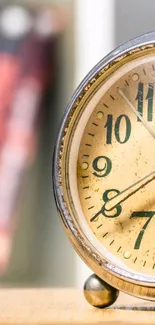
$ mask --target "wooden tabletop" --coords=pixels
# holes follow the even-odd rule
[[[26,290],[2,289],[0,292],[0,325],[16,325],[14,324],[23,325],[48,325],[53,324],[58,325],[59,324],[79,325],[86,324],[90,325],[94,324],[103,325],[103,324],[110,325],[126,325],[133,324],[131,325],[155,324],[155,303],[146,302],[122,294],[113,307],[107,309],[101,310],[91,307],[84,299],[82,291],[73,289],[40,289],[32,290],[28,289]]]

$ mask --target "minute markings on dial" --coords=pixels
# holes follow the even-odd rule
[[[128,87],[129,85],[129,83],[126,79],[125,82]]]
[[[110,108],[109,107],[107,104],[103,103],[103,104],[106,108]]]
[[[80,162],[78,165],[78,174],[89,175],[89,179],[82,182],[79,176],[79,191],[84,215],[88,226],[107,251],[115,256],[132,270],[145,273],[149,272],[155,276],[155,266],[154,251],[151,249],[148,256],[146,252],[151,246],[152,229],[155,225],[155,219],[151,222],[146,231],[143,230],[145,224],[149,218],[145,214],[150,208],[155,211],[154,202],[152,196],[153,183],[141,190],[132,198],[125,202],[120,203],[122,211],[116,220],[115,217],[117,207],[109,209],[108,205],[104,207],[108,211],[102,209],[105,202],[103,195],[105,191],[115,189],[122,190],[133,182],[155,169],[153,156],[149,155],[149,150],[146,145],[150,143],[150,152],[153,147],[153,142],[144,127],[138,122],[138,116],[134,115],[128,106],[121,99],[119,95],[117,85],[127,96],[139,113],[138,100],[136,98],[139,89],[138,84],[143,82],[143,108],[142,115],[143,119],[149,122],[148,115],[148,102],[152,98],[152,94],[148,93],[151,83],[155,83],[152,77],[155,73],[152,69],[152,65],[149,67],[144,65],[138,70],[134,69],[130,73],[123,76],[120,82],[118,81],[104,93],[103,87],[103,95],[94,106],[94,110],[88,120],[81,141],[78,159]],[[115,125],[118,117],[126,115],[130,119],[131,125],[131,136],[126,144],[120,144],[115,135]],[[100,176],[104,175],[104,171],[96,171],[93,166],[93,161],[102,156],[95,165],[101,170],[104,166],[104,155],[112,160],[112,172],[107,175],[104,179],[100,179],[93,175],[94,171]],[[110,144],[106,142],[106,136],[110,128],[105,127],[108,115],[112,116],[112,135]],[[126,119],[123,117],[117,132],[120,136],[120,140],[123,142],[126,131]],[[87,173],[80,170],[81,161],[89,162],[89,168]],[[141,246],[135,248],[136,238],[143,232],[144,234],[141,242]],[[155,120],[155,89],[153,97],[152,118],[152,122]],[[95,216],[93,215],[101,208],[101,215],[97,214],[92,224],[89,219]],[[130,259],[125,259],[124,255],[124,251],[129,251],[131,254]],[[139,76],[139,80],[133,80],[132,76],[134,72],[138,72]],[[89,152],[89,159],[82,158],[82,152]],[[81,191],[85,184],[89,184],[89,188],[87,192]],[[102,111],[105,114],[101,120],[97,115],[97,113]],[[116,193],[109,193],[108,200],[112,199]],[[89,213],[88,208],[94,203],[95,207]],[[85,147],[85,143],[93,144],[90,148]],[[109,98],[111,93],[115,97],[115,101]],[[135,218],[130,221],[133,212],[136,213]],[[86,200],[89,195],[92,195],[92,199]],[[154,129],[153,123],[150,123],[148,124]],[[144,215],[140,217],[139,212],[143,212]],[[94,139],[89,133],[95,134]],[[121,229],[120,222],[122,223],[124,229]],[[93,123],[99,124],[97,128]],[[142,100],[139,95],[139,102]],[[145,71],[142,70],[145,66]]]
[[[103,238],[107,236],[108,232],[107,232],[102,236]]]
[[[111,99],[114,100],[116,99],[110,94]]]
[[[89,136],[94,137],[95,135],[96,134],[90,133],[88,133]]]
[[[146,71],[144,67],[143,69],[144,75],[146,75]]]
[[[137,257],[136,257],[133,262],[134,263],[136,263],[137,259]]]
[[[90,210],[94,208],[94,206],[92,206],[87,209]]]
[[[98,229],[104,225],[102,224],[101,224],[96,228]]]

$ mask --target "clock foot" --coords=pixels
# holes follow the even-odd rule
[[[109,306],[113,304],[116,300],[119,294],[119,291],[105,282],[101,279],[95,274],[92,274],[86,281],[84,285],[84,295],[88,303],[95,307],[100,308],[104,308]]]

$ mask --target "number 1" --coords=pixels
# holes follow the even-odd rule
[[[148,90],[146,98],[147,101],[148,99],[147,114],[147,119],[148,121],[152,121],[153,117],[153,103],[154,87],[154,83],[149,83],[148,86]],[[138,92],[136,98],[136,99],[138,102],[137,108],[139,113],[143,116],[143,104],[144,88],[144,84],[140,82],[138,85]],[[139,117],[138,119],[137,117],[137,121],[140,121]]]
[[[138,85],[138,92],[136,98],[137,101],[138,99],[138,111],[142,117],[143,115],[143,98],[144,84],[140,82]],[[140,121],[139,117],[137,117],[137,121]]]
[[[146,98],[148,101],[148,115],[147,117],[148,121],[152,121],[152,117],[153,105],[153,97],[154,89],[154,85],[153,83],[149,83],[149,87],[148,92]]]

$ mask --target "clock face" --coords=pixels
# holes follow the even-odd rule
[[[93,238],[100,243],[100,251],[107,253],[110,259],[114,259],[117,264],[134,272],[155,275],[155,152],[155,57],[150,55],[136,59],[120,68],[111,75],[107,81],[94,95],[86,106],[85,110],[79,121],[72,143],[72,156],[72,160],[76,166],[76,180],[72,181],[72,169],[70,179],[70,186],[77,187],[77,193],[73,193],[74,204],[81,223],[86,222],[85,229],[89,228]]]

